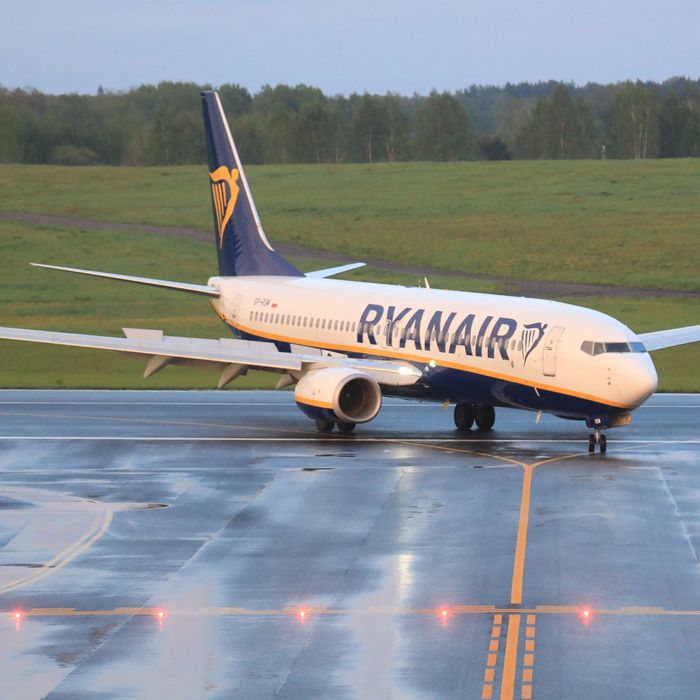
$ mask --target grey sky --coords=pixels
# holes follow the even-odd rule
[[[700,2],[696,0],[586,0],[576,3],[565,0],[295,0],[5,0],[0,13],[0,84],[10,87],[31,86],[47,92],[94,92],[99,84],[113,90],[166,80],[187,80],[212,83],[239,82],[255,92],[263,83],[309,83],[331,94],[355,91],[425,93],[432,88],[454,90],[474,84],[546,80],[613,82],[630,78],[660,80],[676,75],[700,77]]]

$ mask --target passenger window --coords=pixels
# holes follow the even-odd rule
[[[338,322],[339,321],[335,320],[333,330],[337,330],[338,328]]]

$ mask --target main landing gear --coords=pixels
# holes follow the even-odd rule
[[[462,432],[466,432],[470,430],[475,422],[478,430],[489,430],[493,428],[495,421],[495,410],[493,406],[468,403],[456,403],[454,411],[454,422],[457,429]]]
[[[343,434],[349,434],[353,432],[357,424],[348,422],[327,420],[325,419],[315,419],[315,426],[320,433],[331,433],[337,424],[338,431]]]
[[[600,429],[596,428],[594,433],[589,434],[588,441],[588,453],[595,453],[595,446],[598,445],[601,454],[605,454],[607,449],[607,440],[606,436]]]

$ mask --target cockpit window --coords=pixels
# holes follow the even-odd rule
[[[588,341],[584,341],[581,346],[581,350],[585,353],[594,356],[606,353],[645,353],[647,351],[643,343],[639,342],[608,342],[608,343]]]

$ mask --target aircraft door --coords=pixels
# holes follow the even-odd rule
[[[556,354],[558,346],[565,329],[561,327],[553,327],[549,332],[545,340],[543,352],[543,372],[544,376],[552,377],[556,376]]]

